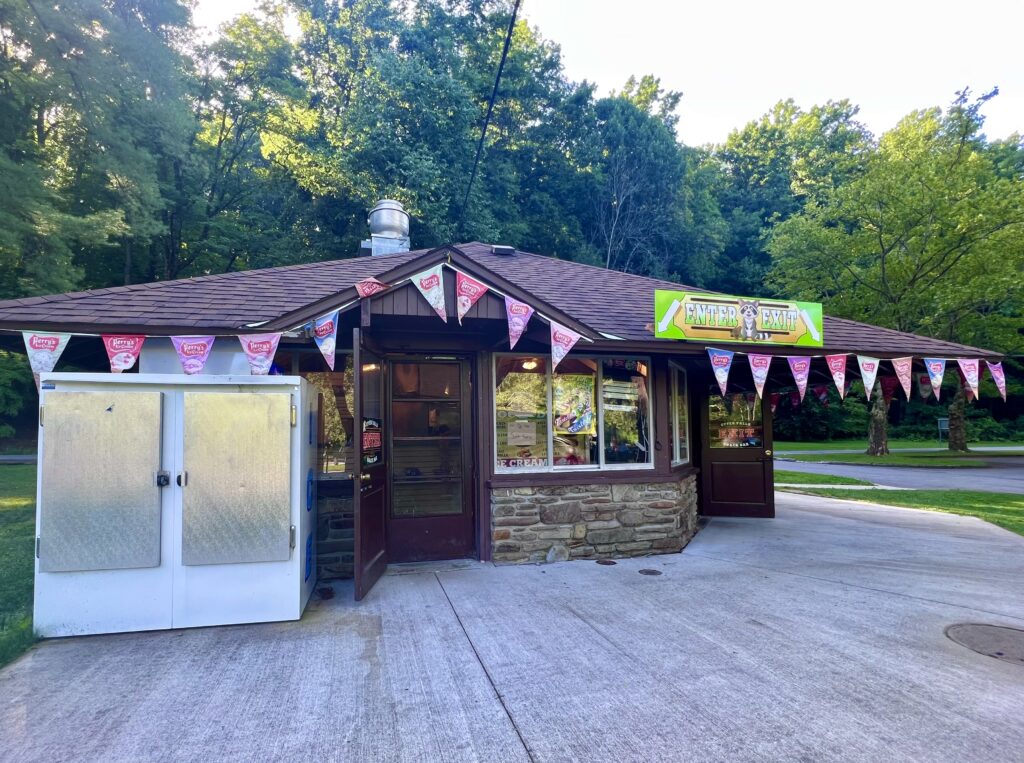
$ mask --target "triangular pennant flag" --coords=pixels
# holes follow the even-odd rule
[[[443,264],[439,264],[412,277],[412,282],[441,319],[447,323],[443,279]]]
[[[904,390],[906,396],[909,401],[911,397],[912,375],[912,367],[913,357],[902,357],[900,358],[893,358],[891,362],[896,373],[898,379]]]
[[[460,326],[463,318],[474,304],[489,290],[485,284],[457,271],[456,286],[456,294],[457,316]]]
[[[946,359],[924,358],[924,362],[930,381],[932,390],[938,402],[940,400],[941,390],[946,363]]]
[[[355,282],[355,288],[359,297],[364,298],[380,292],[386,290],[388,286],[375,278],[371,277]]]
[[[809,376],[811,359],[807,357],[792,356],[788,356],[787,360],[798,389],[800,401],[802,401],[806,392]]]
[[[146,337],[141,335],[105,335],[102,338],[108,357],[112,373],[119,373],[131,369],[137,361]]]
[[[265,334],[241,335],[237,336],[248,360],[251,375],[268,375],[270,371],[282,333],[267,333]]]
[[[771,413],[774,414],[778,406],[778,404],[781,398],[781,393],[776,392],[774,393],[770,393],[770,405]]]
[[[879,360],[873,357],[857,355],[857,359],[860,372],[864,385],[866,397],[870,402],[879,366]]]
[[[973,397],[977,398],[979,390],[979,359],[957,359],[958,366],[966,383],[968,392],[972,393]]]
[[[899,386],[900,382],[896,376],[885,376],[880,379],[880,385],[882,390],[883,398],[886,404],[890,404],[894,396],[896,390]]]
[[[823,384],[812,386],[812,391],[820,403],[825,407],[829,407],[829,398],[827,385]]]
[[[40,386],[40,374],[53,371],[58,360],[72,335],[67,333],[52,333],[22,332],[31,369],[38,390]]]
[[[789,398],[791,407],[796,408],[800,406],[802,402],[803,396],[798,390],[792,390],[789,394]]]
[[[839,394],[841,400],[845,399],[846,389],[846,374],[847,354],[837,354],[835,355],[826,355],[825,359]]]
[[[1005,373],[1001,362],[994,362],[985,361],[991,376],[1004,402],[1007,400],[1007,391]]]
[[[312,330],[314,340],[321,352],[329,368],[333,371],[335,367],[336,341],[338,330],[338,322],[339,310],[334,311],[314,320]]]
[[[178,355],[185,374],[194,375],[202,372],[208,359],[215,340],[215,336],[171,336],[171,341]]]
[[[552,321],[550,325],[552,370],[554,370],[580,339],[581,335]]]
[[[717,349],[708,347],[707,350],[715,377],[718,382],[723,397],[726,395],[728,378],[734,354],[732,351]]]
[[[514,349],[518,341],[525,332],[528,324],[535,310],[529,305],[506,296],[505,301],[506,312],[509,334],[510,349]]]
[[[929,374],[925,373],[923,374],[917,374],[918,391],[919,395],[922,400],[927,400],[930,396],[932,392],[932,386]]]
[[[763,397],[763,392],[770,368],[772,357],[771,355],[749,354],[748,359],[758,397]]]

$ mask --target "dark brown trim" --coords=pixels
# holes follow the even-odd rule
[[[473,475],[475,483],[478,524],[477,530],[478,540],[477,547],[481,561],[490,561],[492,557],[492,520],[491,502],[487,477],[491,474],[494,456],[491,452],[493,422],[491,401],[493,396],[490,392],[492,386],[490,353],[479,351],[476,355],[476,387],[472,394],[475,411],[476,435],[476,448]]]
[[[495,474],[487,483],[488,489],[501,488],[548,486],[567,486],[597,484],[646,484],[675,482],[692,474],[697,474],[699,470],[689,465],[683,465],[667,473],[655,469],[637,470],[601,470],[557,472],[528,472],[504,474]]]

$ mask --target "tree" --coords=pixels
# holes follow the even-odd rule
[[[994,92],[971,101],[968,92],[960,93],[947,111],[936,109],[912,113],[882,137],[860,176],[809,201],[801,212],[774,227],[767,246],[774,260],[770,280],[779,290],[795,297],[824,300],[833,314],[959,342],[1009,349],[1020,339],[1010,327],[1020,325],[1022,288],[1020,274],[1024,261],[1024,181],[1001,171],[981,132],[983,119],[979,110]]]

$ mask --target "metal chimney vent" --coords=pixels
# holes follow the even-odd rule
[[[370,239],[361,242],[361,253],[367,253],[376,256],[409,251],[410,247],[409,228],[410,217],[399,201],[385,199],[378,202],[370,212],[367,220],[370,230]]]

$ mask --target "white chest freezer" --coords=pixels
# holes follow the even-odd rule
[[[40,636],[60,636],[299,619],[315,584],[315,517],[316,393],[301,377],[208,376],[50,373],[41,379],[34,626]]]

